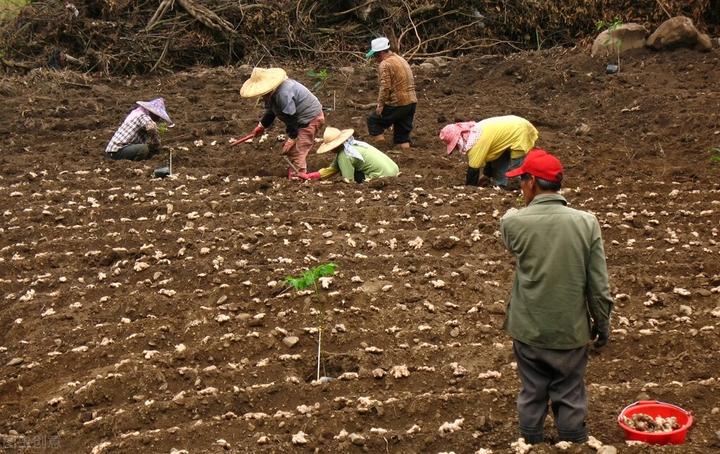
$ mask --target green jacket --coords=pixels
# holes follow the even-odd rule
[[[357,145],[353,145],[353,149],[363,157],[363,160],[348,156],[341,147],[331,165],[332,168],[340,170],[343,178],[349,181],[354,181],[354,171],[358,170],[364,173],[366,181],[382,177],[390,177],[397,176],[399,172],[399,168],[395,162],[381,151],[374,147],[366,147]]]
[[[526,207],[513,213],[507,213],[501,220],[500,229],[506,248],[516,256],[517,268],[504,328],[516,340],[540,348],[566,350],[581,347],[590,341],[591,321],[595,321],[600,329],[608,329],[613,302],[610,296],[606,263],[599,223],[594,215],[567,207],[567,201],[560,194],[544,194],[538,196]]]

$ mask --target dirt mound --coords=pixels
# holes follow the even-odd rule
[[[564,2],[544,1],[469,2],[453,0],[440,4],[417,0],[381,2],[348,0],[250,3],[224,0],[165,0],[158,2],[131,0],[104,1],[80,0],[69,2],[42,0],[27,6],[16,20],[5,27],[0,36],[0,44],[4,53],[3,66],[7,69],[21,70],[46,65],[118,74],[136,73],[233,64],[240,61],[268,62],[289,57],[322,62],[361,59],[370,39],[381,33],[389,36],[395,46],[409,59],[418,60],[440,56],[456,56],[471,53],[506,53],[524,49],[537,49],[560,45],[572,46],[595,36],[597,20],[619,20],[645,23],[652,29],[670,14],[690,16],[700,28],[715,31],[718,23],[718,0],[694,2],[642,0],[628,6],[626,1],[578,0]]]

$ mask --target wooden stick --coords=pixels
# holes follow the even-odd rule
[[[663,11],[667,14],[668,18],[672,18],[672,15],[670,14],[661,0],[657,0],[657,2]]]
[[[347,99],[346,102],[349,106],[364,110],[374,109],[376,107],[376,103],[366,103],[366,104],[355,102],[355,101],[351,99]]]
[[[162,0],[158,8],[153,15],[145,28],[146,32],[151,30],[156,24],[156,23],[165,13],[172,5],[174,2],[174,0]]]
[[[291,162],[287,156],[283,155],[282,156],[282,157],[293,170],[298,174],[300,173],[298,168]]]

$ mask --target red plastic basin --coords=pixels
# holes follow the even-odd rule
[[[668,444],[680,444],[684,443],[687,432],[693,422],[693,417],[689,412],[678,406],[658,401],[639,401],[629,405],[623,409],[618,417],[618,423],[625,433],[626,440],[630,440],[641,441],[646,443],[663,445]],[[658,433],[652,433],[635,430],[624,423],[623,417],[632,418],[633,414],[643,413],[654,418],[658,416],[665,418],[674,416],[680,426],[680,428],[670,432]]]

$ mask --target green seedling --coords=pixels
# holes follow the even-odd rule
[[[622,40],[616,36],[616,30],[623,24],[620,18],[616,17],[613,21],[609,22],[602,20],[598,20],[596,23],[596,30],[608,29],[609,33],[607,38],[603,44],[607,48],[613,46],[615,49],[617,57],[617,61],[618,73],[620,68],[620,50],[622,46]]]
[[[307,75],[312,78],[316,81],[312,89],[316,89],[325,83],[329,76],[329,73],[327,69],[322,69],[318,71],[312,70],[308,71]]]
[[[168,127],[166,123],[162,122],[157,125],[158,134],[163,135],[168,132]]]
[[[711,164],[720,164],[720,147],[715,147],[710,150],[711,157],[710,155],[710,160]]]
[[[299,291],[307,289],[312,286],[317,291],[317,283],[320,277],[329,277],[334,275],[337,266],[333,263],[326,263],[309,270],[296,277],[289,276],[285,278],[285,283]]]
[[[309,288],[314,288],[314,295],[319,295],[318,282],[320,278],[334,276],[337,265],[330,261],[329,263],[323,264],[304,272],[300,275],[296,277],[290,276],[286,277],[284,281],[287,285],[293,288],[297,291],[305,290]],[[317,368],[316,379],[320,381],[320,371],[322,344],[322,333],[325,322],[325,312],[323,307],[321,307],[320,314],[318,321],[318,339],[317,362]]]

